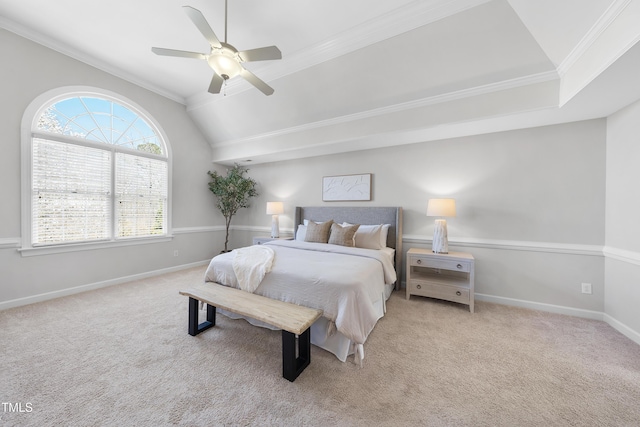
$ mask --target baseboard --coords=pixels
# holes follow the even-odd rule
[[[604,316],[604,321],[612,327],[636,343],[640,345],[640,334],[629,327],[625,325],[609,315],[605,313]]]
[[[477,300],[501,304],[504,305],[514,306],[566,315],[597,320],[604,320],[603,317],[604,313],[596,311],[575,308],[550,304],[510,298],[481,294],[475,293],[475,299]]]
[[[636,343],[640,345],[640,334],[611,316],[603,312],[588,310],[529,301],[481,294],[475,294],[475,299],[477,300],[512,306],[514,306],[566,315],[603,321]]]
[[[160,275],[208,264],[210,260],[201,261],[142,273],[79,286],[60,290],[12,300],[0,302],[0,311],[15,307],[27,305],[66,296],[97,289]]]

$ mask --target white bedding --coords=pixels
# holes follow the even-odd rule
[[[276,252],[271,269],[256,289],[254,293],[280,300],[323,310],[325,318],[334,324],[338,331],[357,344],[363,344],[378,320],[382,315],[377,307],[385,292],[385,285],[392,284],[397,280],[393,262],[393,250],[376,250],[346,247],[335,245],[294,241],[273,241],[266,244]],[[210,281],[233,287],[238,287],[232,264],[234,253],[220,254],[212,259],[205,274],[205,281]]]

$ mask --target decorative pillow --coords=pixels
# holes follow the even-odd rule
[[[307,228],[307,226],[310,221],[309,219],[304,219],[302,224],[298,226],[298,228],[296,232],[295,240],[305,241],[305,238]],[[320,222],[314,221],[317,224],[321,224]]]
[[[359,224],[348,226],[342,226],[334,222],[331,227],[330,237],[328,243],[350,247],[355,247],[355,234],[359,227]]]
[[[307,226],[305,225],[299,225],[296,231],[296,233],[295,240],[302,241],[306,240],[305,239],[307,228]]]
[[[328,243],[332,223],[333,225],[333,220],[330,220],[319,224],[312,221],[308,222],[307,228],[304,240],[307,242]]]

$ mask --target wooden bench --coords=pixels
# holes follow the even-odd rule
[[[283,377],[293,382],[310,363],[310,326],[323,314],[322,310],[305,307],[269,298],[211,282],[207,282],[179,292],[189,298],[189,316],[188,333],[193,336],[216,325],[216,307],[261,321],[282,330]],[[199,323],[198,315],[198,300],[207,304],[206,322]],[[298,345],[296,350],[296,334],[298,338]]]

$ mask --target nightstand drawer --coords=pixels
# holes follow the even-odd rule
[[[463,288],[420,281],[411,281],[409,285],[410,287],[410,293],[415,295],[424,296],[446,300],[460,303],[469,304],[470,300],[470,294],[469,289]]]
[[[471,268],[471,264],[467,262],[453,260],[441,259],[436,259],[425,257],[415,256],[411,256],[410,261],[410,265],[413,266],[442,269],[447,270],[466,272],[469,272]]]

